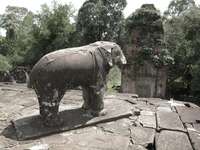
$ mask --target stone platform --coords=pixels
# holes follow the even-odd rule
[[[108,111],[107,116],[93,118],[84,114],[80,107],[82,103],[82,93],[78,90],[72,90],[66,93],[61,103],[60,109],[61,115],[65,120],[65,124],[60,129],[50,128],[48,129],[42,126],[38,117],[38,105],[36,96],[33,90],[27,89],[25,85],[21,84],[12,85],[0,83],[0,150],[146,150],[200,150],[200,108],[193,103],[170,100],[171,101],[155,98],[137,98],[132,94],[107,94],[105,97],[105,106]]]

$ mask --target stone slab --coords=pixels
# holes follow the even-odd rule
[[[133,143],[134,144],[141,145],[145,147],[149,147],[149,145],[153,145],[154,141],[155,133],[155,129],[148,128],[136,127],[132,127],[130,128],[131,132],[131,139]]]
[[[199,107],[197,108],[187,107],[183,106],[185,107],[180,106],[176,106],[177,111],[181,119],[184,123],[195,123],[199,121],[200,121],[200,109]]]
[[[103,131],[110,133],[117,134],[117,135],[121,135],[130,137],[130,131],[129,129],[131,125],[131,123],[130,119],[126,118],[122,119],[116,121],[110,122],[100,124],[96,125],[104,130]]]
[[[134,145],[129,145],[128,150],[148,150],[146,148],[140,145],[136,145],[132,144]]]
[[[23,117],[19,119],[15,120],[11,120],[16,130],[18,140],[22,140],[35,138],[46,135],[59,132],[66,131],[78,128],[83,127],[94,125],[98,123],[107,122],[123,118],[127,118],[132,115],[131,109],[132,105],[127,102],[120,100],[114,100],[108,99],[110,100],[105,100],[105,109],[107,110],[107,114],[104,116],[97,117],[93,117],[86,115],[82,109],[78,105],[77,108],[76,108],[64,110],[65,111],[60,112],[60,114],[61,118],[65,121],[61,127],[53,128],[44,127],[40,118],[38,115],[32,115],[27,117]]]
[[[110,133],[107,133],[97,128],[98,129],[89,132],[85,132],[80,134],[74,134],[66,136],[64,137],[66,138],[68,142],[66,143],[65,144],[65,149],[74,150],[126,150],[128,149],[129,141],[129,137],[127,137],[119,135],[114,135]]]
[[[141,114],[138,119],[138,120],[143,127],[154,128],[155,130],[156,126],[156,120],[155,113],[151,111],[141,111],[140,114]]]
[[[158,129],[164,129],[175,130],[186,131],[177,113],[173,112],[168,112],[158,111],[157,114],[157,119]]]
[[[161,106],[168,106],[170,105],[166,102],[168,101],[163,99],[157,98],[147,98],[147,101],[150,105],[154,105],[158,107]]]
[[[195,150],[200,150],[200,132],[193,131],[189,131],[189,136],[192,144]]]
[[[156,136],[156,149],[159,150],[193,150],[192,146],[191,145],[188,137],[186,133],[174,131],[162,130],[159,135],[158,133]]]
[[[158,108],[157,106],[157,111],[164,112],[173,112],[170,106],[159,106]]]
[[[196,131],[197,130],[200,134],[200,123],[194,123],[193,125]]]

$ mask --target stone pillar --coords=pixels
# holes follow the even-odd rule
[[[135,93],[142,97],[165,97],[166,82],[167,78],[166,71],[166,67],[162,66],[156,66],[153,61],[149,59],[141,60],[143,64],[140,64],[140,60],[137,59],[140,58],[141,52],[144,52],[144,48],[152,48],[152,53],[156,54],[159,53],[163,46],[162,42],[164,33],[160,13],[154,6],[153,4],[145,4],[139,9],[135,11],[131,16],[127,18],[127,26],[126,24],[127,32],[127,37],[128,37],[126,46],[124,52],[128,61],[127,65],[123,67],[122,74],[122,84],[121,88],[122,92],[131,93]]]

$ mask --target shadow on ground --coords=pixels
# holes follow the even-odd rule
[[[35,116],[31,116],[23,118],[16,120],[12,120],[11,122],[12,124],[7,127],[2,131],[2,135],[3,135],[8,138],[10,138],[16,140],[34,139],[39,137],[48,135],[54,133],[56,133],[69,130],[76,129],[83,126],[87,126],[88,125],[87,122],[92,119],[92,117],[88,115],[85,114],[84,110],[80,108],[75,108],[77,109],[65,110],[61,112],[60,111],[60,116],[64,121],[64,122],[61,126],[57,127],[45,127],[43,124],[41,119],[39,115]]]

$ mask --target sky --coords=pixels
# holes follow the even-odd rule
[[[24,7],[36,13],[36,12],[40,10],[40,6],[45,3],[49,5],[51,5],[52,0],[0,0],[0,14],[4,13],[5,11],[6,6],[10,5],[13,6],[17,6]],[[162,14],[165,10],[166,10],[171,0],[127,0],[127,5],[124,11],[124,13],[125,17],[129,16],[132,13],[137,9],[141,7],[141,5],[146,3],[149,4],[154,4],[156,8],[160,10]],[[81,6],[85,0],[55,0],[62,4],[68,3],[67,4],[71,3],[77,11]],[[200,5],[200,0],[195,0],[196,4]],[[2,31],[0,29],[0,35]]]
[[[34,12],[38,12],[36,11],[40,10],[40,5],[46,3],[50,5],[52,1],[53,0],[0,0],[0,14],[2,14],[5,10],[6,6],[10,5],[17,6],[25,7]],[[135,11],[135,9],[140,8],[142,4],[147,3],[151,4],[150,3],[154,4],[156,8],[160,10],[162,12],[166,10],[171,0],[127,0],[127,6],[124,11],[125,17],[126,17],[131,14],[131,13]],[[78,10],[81,6],[85,0],[57,0],[58,2],[63,4],[67,3],[72,3],[76,10]],[[200,4],[200,0],[195,0],[197,4]]]

